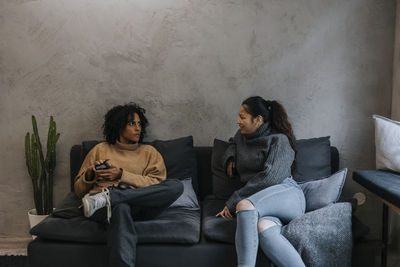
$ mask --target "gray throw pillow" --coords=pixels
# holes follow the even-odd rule
[[[179,198],[173,203],[170,206],[170,208],[181,208],[191,210],[200,210],[198,202],[197,197],[193,189],[192,182],[192,178],[186,178],[182,180],[180,180],[182,183],[184,188],[183,192]]]
[[[323,207],[336,202],[340,197],[347,173],[347,167],[327,177],[320,179],[299,184],[303,191],[305,196],[306,202],[306,212],[316,210]]]

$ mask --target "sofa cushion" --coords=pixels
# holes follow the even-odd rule
[[[89,242],[104,243],[106,239],[106,226],[90,220],[83,216],[83,211],[77,207],[81,204],[81,200],[71,191],[63,200],[59,206],[54,212],[30,230],[31,234],[39,236],[40,238],[60,240],[71,241]]]
[[[190,210],[179,208],[169,208],[159,216],[151,220],[135,222],[135,226],[138,234],[138,243],[179,243],[194,244],[199,242],[200,236],[200,230],[201,214],[200,210]]]
[[[242,184],[238,178],[239,177],[228,178],[227,174],[223,167],[222,159],[225,152],[228,146],[228,143],[222,140],[214,139],[214,144],[212,150],[212,177],[213,193],[216,197],[224,199],[228,199],[232,194],[235,191],[242,187]]]
[[[82,144],[82,153],[81,161],[82,163],[86,156],[92,148],[101,142],[106,142],[104,141],[91,140],[89,141],[83,141]]]
[[[376,158],[376,168],[379,169],[391,170],[396,172],[400,172],[400,122],[396,121],[377,115],[372,115],[375,123],[375,136]]]
[[[353,180],[355,181],[370,191],[374,193],[380,197],[388,201],[398,207],[400,207],[400,173],[390,172],[392,171],[374,170],[362,170],[358,171],[353,171]]]
[[[306,266],[350,266],[351,256],[352,237],[351,228],[351,203],[336,203],[314,211],[305,214],[293,220],[282,228],[282,233],[293,245],[302,257]],[[215,216],[225,206],[225,200],[217,199],[209,195],[205,200],[203,207],[202,230],[206,238],[217,241],[231,243],[235,243],[236,217],[227,219]]]
[[[236,218],[223,218],[214,216],[218,213],[224,208],[226,200],[219,199],[211,195],[206,197],[203,203],[202,229],[202,232],[206,238],[222,242],[230,243],[234,243],[235,239],[236,222]]]
[[[312,181],[305,182],[299,183],[304,193],[306,201],[306,211],[310,211],[315,210],[336,202],[340,197],[347,173],[347,168],[344,169],[333,174],[327,177]]]
[[[69,241],[106,243],[106,226],[90,220],[79,214],[79,210],[76,208],[80,202],[79,198],[73,192],[69,193],[60,206],[55,212],[30,230],[31,234],[36,235],[42,238]],[[178,208],[169,208],[157,217],[151,220],[143,221],[135,221],[135,225],[138,235],[138,243],[149,243],[153,242],[158,243],[198,243],[200,235],[200,210],[189,210]]]
[[[106,229],[104,225],[91,221],[87,219],[83,216],[79,216],[68,219],[64,218],[56,217],[54,215],[50,215],[40,223],[31,229],[30,233],[44,239],[50,239],[67,241],[71,241],[101,243],[106,243]]]
[[[163,158],[166,166],[168,179],[184,179],[188,177],[192,177],[194,190],[197,192],[198,181],[197,180],[197,163],[195,151],[193,145],[193,136],[189,136],[171,140],[155,140],[151,142],[146,143],[153,146],[159,151]]]
[[[296,167],[293,173],[293,177],[297,182],[303,181],[307,181],[316,179],[321,177],[325,177],[331,174],[331,161],[330,140],[329,136],[325,137],[306,139],[296,140]]]

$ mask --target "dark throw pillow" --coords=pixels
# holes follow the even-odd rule
[[[336,202],[340,197],[347,173],[347,167],[327,177],[321,179],[300,183],[299,184],[303,191],[305,196],[306,202],[306,212],[316,210]]]
[[[227,142],[216,139],[214,139],[214,143],[212,151],[212,175],[213,193],[217,198],[224,199],[228,199],[232,194],[235,191],[242,187],[242,183],[238,177],[229,178],[226,173],[226,169],[224,171],[222,159],[225,152],[228,146]]]
[[[321,177],[325,177],[331,174],[331,161],[330,140],[330,136],[325,137],[306,139],[296,140],[296,148],[297,152],[296,157],[296,167],[293,173],[293,177],[296,181],[301,182],[313,180]]]
[[[193,145],[193,137],[191,136],[170,140],[155,140],[146,144],[154,146],[159,152],[162,156],[167,170],[167,179],[179,179],[181,180],[191,176],[193,180],[193,186],[196,192],[197,190],[197,163],[195,151]]]

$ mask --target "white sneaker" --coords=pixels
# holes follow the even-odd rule
[[[101,192],[91,195],[89,193],[85,195],[82,199],[83,208],[84,212],[84,216],[89,218],[90,217],[98,210],[102,208],[107,206],[107,219],[109,223],[111,216],[111,206],[109,192],[108,188],[104,187]]]

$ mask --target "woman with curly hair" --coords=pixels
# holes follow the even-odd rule
[[[119,105],[114,107],[106,113],[103,128],[106,141],[98,144],[88,153],[74,182],[74,189],[77,196],[81,197],[85,216],[99,222],[105,222],[107,217],[107,246],[109,254],[109,267],[131,267],[135,266],[137,236],[134,225],[133,214],[136,220],[143,220],[154,218],[173,203],[181,194],[183,190],[183,184],[177,180],[170,179],[166,180],[166,168],[162,156],[154,147],[142,143],[148,122],[145,116],[145,110],[135,103],[131,103],[124,105]]]
[[[237,223],[235,241],[238,263],[239,267],[255,267],[257,253],[259,244],[268,258],[278,267],[301,267],[305,266],[299,254],[281,233],[282,223],[286,223],[305,213],[305,198],[302,190],[299,186],[291,177],[291,170],[294,165],[295,151],[295,138],[285,110],[277,101],[267,101],[258,96],[247,98],[240,106],[238,124],[240,128],[231,140],[224,156],[224,165],[229,177],[238,174],[244,186],[233,193],[226,203],[225,207],[216,215],[225,218],[232,218],[232,213],[236,211]]]

